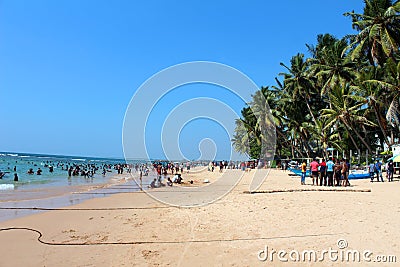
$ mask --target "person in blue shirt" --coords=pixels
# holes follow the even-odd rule
[[[375,164],[372,162],[369,166],[369,171],[371,182],[373,182],[375,173]]]
[[[384,182],[382,174],[382,169],[381,171],[382,164],[383,163],[379,162],[379,160],[376,160],[375,167],[375,172],[377,177],[378,183],[379,181],[379,177],[381,178],[381,182]]]
[[[333,186],[333,179],[334,169],[335,163],[332,161],[332,157],[330,157],[328,161],[327,163],[326,161],[326,171],[328,179],[328,186]]]

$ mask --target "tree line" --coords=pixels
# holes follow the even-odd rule
[[[339,151],[367,151],[372,154],[378,149],[382,151],[385,145],[389,148],[398,142],[399,127],[400,73],[400,1],[382,0],[365,0],[363,13],[348,12],[343,15],[350,18],[355,34],[350,34],[340,39],[329,33],[318,35],[316,45],[306,45],[309,56],[299,53],[292,57],[289,64],[280,63],[284,71],[275,78],[276,84],[263,87],[252,96],[252,100],[241,112],[242,117],[236,120],[235,134],[232,140],[235,150],[248,155],[252,158],[264,158],[266,153],[274,152],[276,156],[282,158],[290,157],[297,158],[328,156],[327,148],[333,148]],[[275,152],[271,148],[262,144],[270,142],[273,138]]]

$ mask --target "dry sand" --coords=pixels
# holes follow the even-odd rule
[[[160,203],[142,192],[115,194],[108,197],[89,200],[77,205],[68,207],[64,210],[54,210],[0,223],[0,228],[27,228],[39,231],[41,235],[38,242],[39,233],[28,230],[8,230],[0,232],[1,261],[0,266],[271,266],[289,265],[294,266],[377,266],[377,262],[334,262],[325,255],[325,260],[320,262],[293,262],[288,255],[282,257],[289,259],[289,264],[278,261],[276,253],[272,262],[270,258],[263,262],[258,259],[259,251],[268,246],[269,251],[274,250],[297,251],[301,254],[305,250],[314,250],[320,252],[331,249],[345,252],[351,249],[361,251],[370,250],[372,260],[379,254],[397,256],[396,261],[400,263],[400,233],[398,226],[400,215],[400,184],[398,179],[391,183],[371,183],[366,180],[352,181],[352,186],[348,189],[371,189],[371,192],[293,192],[246,194],[252,173],[246,173],[238,185],[226,196],[213,204],[192,208],[177,208]],[[321,188],[309,185],[301,186],[300,179],[279,170],[272,170],[259,191],[312,189]],[[195,180],[199,185],[203,179],[217,180],[220,175],[218,170],[212,174],[207,171],[183,176]],[[348,245],[345,249],[340,250],[337,245],[338,239],[345,239]],[[233,176],[239,174],[239,170],[226,170],[227,174]],[[399,266],[399,263],[380,263],[379,266]]]

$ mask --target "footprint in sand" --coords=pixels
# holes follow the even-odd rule
[[[142,254],[145,259],[148,260],[152,258],[157,258],[159,256],[159,252],[157,251],[146,250],[142,250]]]

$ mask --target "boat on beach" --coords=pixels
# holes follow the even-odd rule
[[[366,169],[364,170],[350,170],[348,179],[365,179],[370,178],[370,174],[368,170]]]
[[[299,176],[301,176],[302,173],[301,170],[302,169],[292,168],[287,169],[291,172],[292,172],[292,175]],[[308,168],[306,172],[306,177],[311,175],[310,171]]]
[[[365,179],[370,178],[370,175],[368,171],[366,170],[350,170],[349,177],[347,178],[352,179]],[[299,176],[301,176],[301,170],[299,169],[292,168],[288,170],[293,173],[292,174],[292,175]],[[310,176],[310,170],[308,169],[306,173],[306,177]]]

